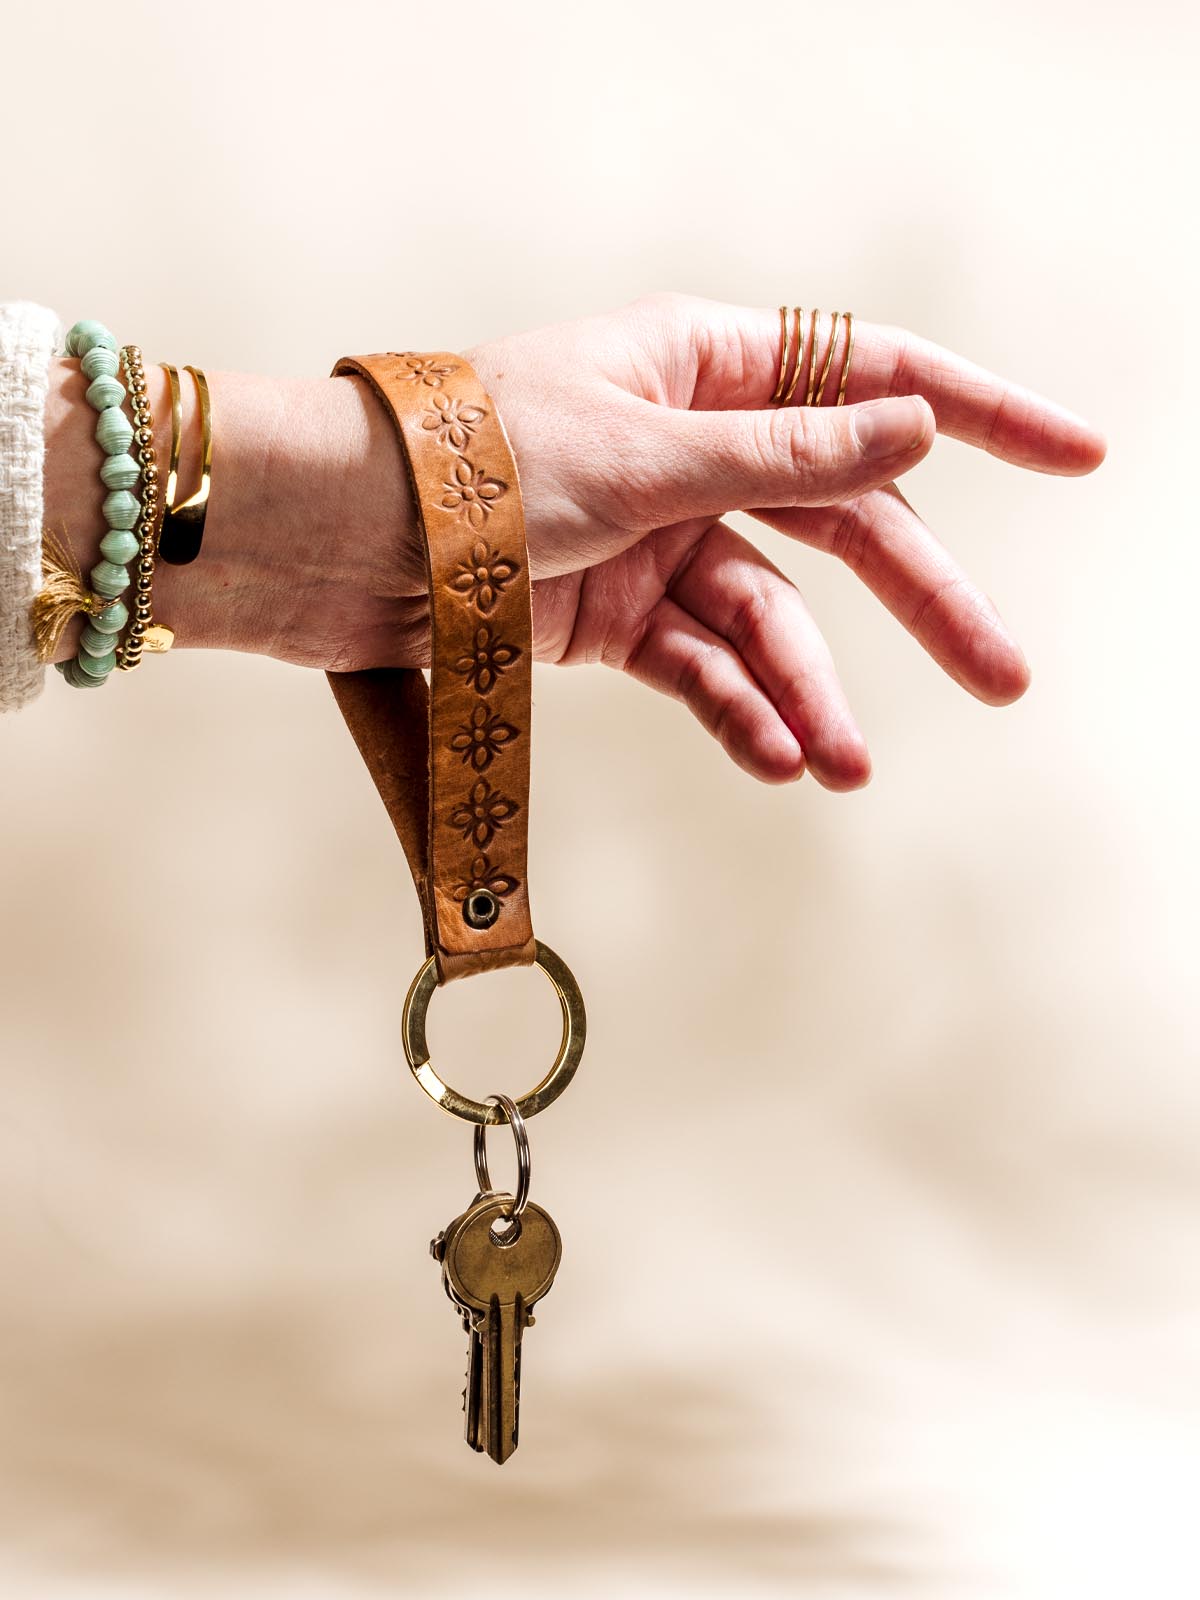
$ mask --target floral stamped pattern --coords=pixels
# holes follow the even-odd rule
[[[504,587],[519,571],[517,564],[501,557],[499,551],[491,548],[480,539],[473,546],[467,561],[460,562],[458,572],[447,586],[453,592],[463,596],[482,614],[487,615],[493,610]]]
[[[472,394],[465,397],[444,391],[445,381],[460,369],[455,364],[407,352],[402,378],[433,391],[417,419],[424,434],[452,454],[443,478],[440,508],[468,537],[468,547],[459,555],[453,575],[443,580],[447,592],[478,618],[490,618],[522,566],[502,554],[499,546],[479,536],[510,485],[467,456],[490,412]],[[486,852],[502,828],[522,812],[522,806],[485,777],[477,776],[466,794],[443,813],[443,822],[474,848],[468,871],[460,864],[460,879],[451,889],[460,904],[476,891],[488,890],[501,900],[518,888],[519,878],[498,869]],[[483,620],[456,641],[461,654],[449,661],[450,668],[476,696],[488,696],[502,677],[525,653],[522,647],[505,641],[496,625]],[[480,697],[448,736],[448,746],[474,774],[482,774],[521,738],[521,731]]]
[[[479,424],[488,415],[484,409],[442,393],[434,393],[431,397],[433,409],[422,414],[421,425],[424,430],[435,432],[438,442],[460,452],[464,451]]]
[[[443,484],[444,491],[440,504],[443,509],[456,512],[477,532],[483,527],[496,501],[507,492],[507,484],[487,476],[483,469],[474,467],[465,456],[458,456],[450,479]]]
[[[460,656],[453,664],[453,671],[465,677],[469,686],[481,694],[488,694],[500,676],[522,653],[520,647],[508,644],[499,639],[488,624],[481,624],[475,632],[472,653]]]
[[[402,379],[435,389],[441,389],[445,379],[459,370],[458,365],[439,363],[428,357],[420,356],[411,352],[402,352],[399,357],[405,364],[406,370],[400,374]]]
[[[466,801],[455,808],[447,818],[447,824],[460,832],[463,838],[472,840],[478,850],[483,850],[490,844],[497,831],[520,809],[518,804],[492,787],[486,778],[481,778],[473,786]]]
[[[482,853],[475,856],[471,864],[469,877],[453,886],[452,892],[456,901],[463,902],[470,894],[487,889],[502,900],[517,887],[517,880],[509,875],[497,872],[487,855]]]
[[[469,764],[477,771],[485,771],[504,746],[518,737],[518,730],[497,714],[490,712],[486,702],[480,701],[474,708],[469,723],[462,723],[450,741],[450,748],[461,755],[464,764]]]

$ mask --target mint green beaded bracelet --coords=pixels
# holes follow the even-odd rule
[[[67,683],[74,687],[95,687],[104,683],[116,665],[117,634],[128,619],[128,611],[119,598],[132,581],[127,566],[139,553],[140,543],[133,531],[141,504],[131,492],[142,470],[130,452],[135,432],[122,407],[127,393],[119,377],[118,344],[109,330],[96,320],[76,321],[66,336],[66,354],[80,358],[82,372],[89,381],[87,400],[98,413],[94,436],[106,456],[99,474],[107,492],[103,509],[108,531],[100,544],[101,559],[89,574],[95,599],[105,602],[102,608],[90,616],[82,634],[77,657],[55,665]]]

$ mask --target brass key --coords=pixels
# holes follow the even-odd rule
[[[530,1310],[551,1288],[561,1258],[561,1238],[552,1218],[539,1205],[527,1204],[522,1214],[504,1226],[515,1204],[512,1195],[484,1195],[442,1235],[443,1282],[451,1299],[471,1315],[471,1341],[465,1402],[468,1442],[502,1465],[518,1445],[522,1334],[531,1321]],[[471,1427],[473,1411],[478,1423]]]
[[[443,1288],[459,1314],[464,1332],[468,1335],[468,1356],[463,1399],[466,1441],[473,1450],[482,1451],[487,1447],[483,1431],[483,1346],[477,1325],[476,1313],[456,1297],[443,1271]],[[486,1196],[478,1193],[468,1211],[459,1216],[431,1241],[430,1254],[440,1264],[444,1262],[447,1242],[483,1199],[492,1199],[490,1191]]]

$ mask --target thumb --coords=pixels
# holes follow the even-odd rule
[[[723,513],[731,508],[813,506],[839,502],[886,484],[924,459],[936,437],[936,422],[930,406],[920,395],[879,399],[841,408],[788,407],[757,411],[663,411],[663,424],[672,436],[664,458],[671,463],[661,487],[670,502],[660,513],[663,521]]]

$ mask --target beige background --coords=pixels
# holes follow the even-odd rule
[[[944,441],[910,483],[918,505],[997,601],[1029,652],[1035,682],[1023,704],[996,712],[966,699],[841,569],[760,533],[823,620],[877,761],[873,785],[853,797],[755,787],[674,705],[599,670],[538,673],[534,872],[538,926],[584,983],[593,1031],[577,1088],[535,1127],[536,1189],[565,1232],[564,1268],[527,1347],[523,1449],[502,1475],[462,1447],[457,1406],[464,1346],[425,1248],[470,1195],[469,1139],[407,1080],[396,1027],[420,932],[402,859],[321,677],[259,659],[178,653],[95,701],[60,688],[2,727],[0,1141],[0,1590],[19,1596],[756,1595],[1189,1596],[1200,1586],[1194,1507],[1200,1458],[1200,1086],[1192,1002],[1196,948],[1193,398],[1197,21],[1182,3],[632,4],[68,5],[6,18],[0,290],[103,319],[154,357],[286,373],[322,373],[343,350],[464,343],[670,287],[772,307],[785,296],[908,325],[1086,412],[1110,432],[1110,461],[1086,482],[1035,478]],[[536,975],[522,972],[438,997],[431,1038],[467,1086],[524,1083],[554,1038],[554,1015]],[[484,1023],[513,1042],[481,1061]]]

